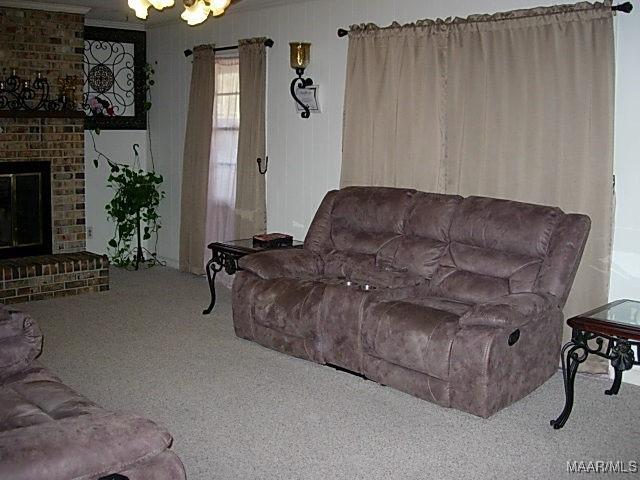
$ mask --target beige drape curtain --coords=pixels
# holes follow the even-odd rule
[[[195,47],[192,73],[183,165],[183,171],[181,201],[181,218],[179,264],[180,271],[198,274],[204,274],[203,262],[205,246],[205,237],[207,202],[207,192],[212,132],[215,85],[215,54],[211,46]]]
[[[582,3],[570,6],[557,6],[437,21],[425,20],[411,25],[380,29],[371,25],[353,26],[350,35],[343,147],[342,185],[358,184],[399,186],[466,195],[484,195],[558,206],[565,211],[585,213],[592,218],[592,230],[565,313],[570,316],[607,302],[608,294],[612,229],[613,185],[614,48],[611,3]]]
[[[443,96],[443,73],[441,69],[439,42],[429,29],[399,29],[377,29],[351,33],[349,43],[347,70],[347,89],[345,94],[343,152],[341,186],[358,185],[370,185],[414,187],[429,191],[437,190],[443,135],[443,118],[439,104]]]
[[[612,15],[610,8],[589,8],[579,5],[575,9],[556,14],[493,22],[481,22],[456,26],[449,37],[451,47],[448,51],[447,140],[448,166],[446,191],[470,195],[498,196],[530,202],[557,205],[565,211],[585,213],[592,218],[592,228],[576,282],[564,313],[574,315],[608,301],[613,203],[613,153],[614,53]]]
[[[239,41],[240,112],[240,121],[238,147],[235,216],[235,238],[249,238],[266,230],[265,176],[259,173],[256,158],[265,158],[265,114],[266,92],[266,50],[264,37]]]

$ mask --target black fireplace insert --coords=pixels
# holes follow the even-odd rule
[[[48,254],[52,254],[51,203],[51,194],[50,163],[45,161],[0,162],[0,258],[10,258]]]

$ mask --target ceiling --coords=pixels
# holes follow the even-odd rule
[[[148,19],[144,21],[137,19],[132,11],[127,4],[127,0],[45,0],[48,5],[54,4],[70,6],[88,7],[92,9],[86,15],[87,20],[117,22],[128,22],[140,25],[151,25],[163,23],[177,19],[182,11],[181,0],[176,0],[174,7],[160,11],[150,8]],[[297,0],[234,0],[228,10],[229,12],[238,10],[253,9],[275,4],[290,3]],[[42,4],[42,0],[32,3],[36,4]],[[26,4],[31,3],[27,0],[20,3]]]

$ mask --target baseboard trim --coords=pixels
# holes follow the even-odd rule
[[[175,269],[179,269],[179,264],[178,260],[161,256],[157,256],[158,260],[165,263],[165,266]]]

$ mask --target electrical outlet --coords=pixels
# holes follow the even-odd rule
[[[92,239],[93,237],[93,228],[92,226],[88,226],[87,229],[87,237],[88,239]]]

